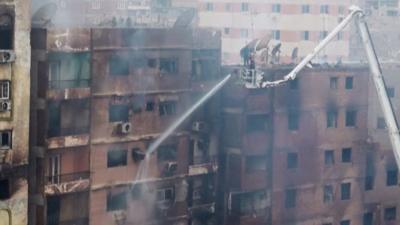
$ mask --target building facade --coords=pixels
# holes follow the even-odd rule
[[[29,118],[30,54],[30,1],[10,0],[10,1],[0,1],[0,90],[1,94],[0,101],[0,132],[1,136],[0,149],[0,223],[8,225],[10,224],[23,225],[27,224],[28,202],[28,183],[27,176],[28,166]]]

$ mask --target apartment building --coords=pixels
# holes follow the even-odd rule
[[[28,185],[27,176],[28,166],[29,118],[30,53],[30,20],[30,1],[14,0],[0,1],[0,108],[0,132],[1,136],[0,147],[0,223],[7,225],[11,224],[18,225],[27,225],[28,203]]]
[[[31,149],[37,149],[36,166],[31,175],[36,178],[36,194],[41,201],[35,205],[31,224],[97,224],[214,224],[216,205],[218,134],[218,97],[214,98],[181,126],[145,161],[145,156],[148,146],[191,105],[220,79],[220,33],[203,30],[175,29],[80,29],[35,29],[32,33],[32,117],[37,119],[31,121]],[[140,172],[141,168],[147,168],[145,173]]]

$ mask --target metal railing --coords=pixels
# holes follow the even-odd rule
[[[88,171],[84,171],[86,172],[81,172],[66,174],[55,175],[51,176],[47,176],[47,184],[57,184],[69,182],[86,179],[89,179],[90,175],[90,172]]]
[[[58,89],[75,88],[80,88],[89,87],[90,84],[90,80],[88,79],[77,79],[75,80],[50,80],[49,83],[49,89]]]

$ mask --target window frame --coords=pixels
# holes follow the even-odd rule
[[[128,150],[126,149],[112,149],[107,151],[107,168],[114,168],[127,166],[128,160]],[[118,157],[118,161],[112,161],[112,153],[116,153],[120,154]],[[116,158],[113,160],[116,160],[117,156]]]
[[[0,80],[0,100],[10,100],[11,96],[11,81],[7,80]],[[8,88],[7,89],[6,91],[6,95],[4,98],[4,87]]]

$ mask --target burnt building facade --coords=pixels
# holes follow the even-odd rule
[[[218,139],[219,126],[214,122],[218,120],[218,96],[208,102],[180,127],[152,154],[145,158],[148,146],[191,105],[220,79],[220,33],[203,30],[173,29],[40,29],[32,31],[32,80],[31,123],[31,148],[36,149],[36,169],[32,170],[36,185],[35,196],[39,199],[32,210],[31,224],[215,224]]]
[[[0,1],[0,112],[0,133],[1,137],[0,144],[0,224],[6,224],[23,225],[27,224],[28,202],[28,185],[27,176],[29,157],[28,151],[29,131],[29,111],[30,59],[30,1],[10,0]]]

